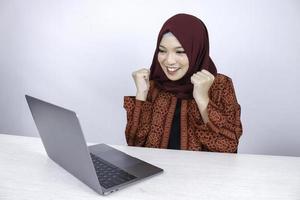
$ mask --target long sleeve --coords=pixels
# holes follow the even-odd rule
[[[210,100],[207,107],[208,116],[210,121],[208,123],[204,124],[201,117],[199,113],[195,113],[191,118],[191,120],[195,128],[195,132],[201,144],[203,150],[211,151],[216,152],[237,152],[238,142],[239,144],[239,139],[242,133],[242,125],[240,119],[240,114],[241,110],[240,106],[237,101],[235,94],[234,88],[231,79],[223,75],[218,79],[216,84],[213,84],[211,89],[210,96]]]
[[[143,146],[146,139],[147,134],[149,130],[149,121],[151,114],[152,103],[148,101],[143,102],[143,101],[136,100],[135,97],[125,96],[124,99],[124,107],[127,113],[127,123],[125,131],[126,140],[128,145],[133,146]]]
[[[156,92],[154,88],[154,83],[150,81],[150,88],[147,96],[147,100],[145,101],[136,100],[134,96],[125,96],[124,99],[124,107],[126,111],[127,117],[127,122],[125,132],[126,140],[128,145],[133,146],[144,146],[146,139],[147,135],[149,132],[151,124],[150,125],[152,113],[152,100],[156,94]]]

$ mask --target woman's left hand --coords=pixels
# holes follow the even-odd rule
[[[209,100],[208,93],[209,90],[215,78],[213,74],[212,74],[208,71],[204,69],[192,75],[191,80],[191,81],[194,86],[193,92],[193,96],[196,101],[196,102],[207,101]]]

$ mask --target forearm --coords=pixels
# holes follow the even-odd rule
[[[203,134],[199,134],[199,138],[201,143],[206,151],[217,152],[222,152],[233,153],[237,152],[238,144],[238,140],[229,138],[222,135],[216,133],[211,130]],[[206,138],[211,138],[209,139]]]
[[[145,101],[146,101],[147,97],[148,91],[144,91],[144,92],[137,91],[136,96],[136,100]]]
[[[203,122],[205,123],[209,122],[208,112],[207,110],[207,106],[209,102],[209,97],[207,96],[204,97],[196,99],[195,100],[201,115]]]
[[[128,145],[133,145],[135,136],[139,122],[141,113],[142,111],[142,107],[144,103],[144,102],[135,100],[134,97],[129,96],[125,96],[124,99],[124,103],[123,107],[124,107],[127,113],[127,122],[125,132]]]

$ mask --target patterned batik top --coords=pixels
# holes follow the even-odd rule
[[[242,133],[242,125],[240,119],[241,109],[236,97],[233,84],[231,78],[221,74],[217,74],[213,83],[209,91],[209,101],[207,108],[209,122],[204,123],[197,105],[194,99],[181,100],[180,121],[180,149],[185,150],[223,152],[237,152],[239,140]],[[172,125],[173,118],[176,107],[177,99],[174,94],[161,90],[155,87],[155,82],[151,81],[149,90],[146,101],[141,101],[137,100],[132,96],[124,96],[124,105],[127,115],[127,123],[125,133],[127,143],[131,146],[138,146],[158,148],[167,148]]]

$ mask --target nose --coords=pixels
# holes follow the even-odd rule
[[[166,59],[166,64],[168,65],[172,65],[176,63],[175,55],[172,53],[168,53]]]

